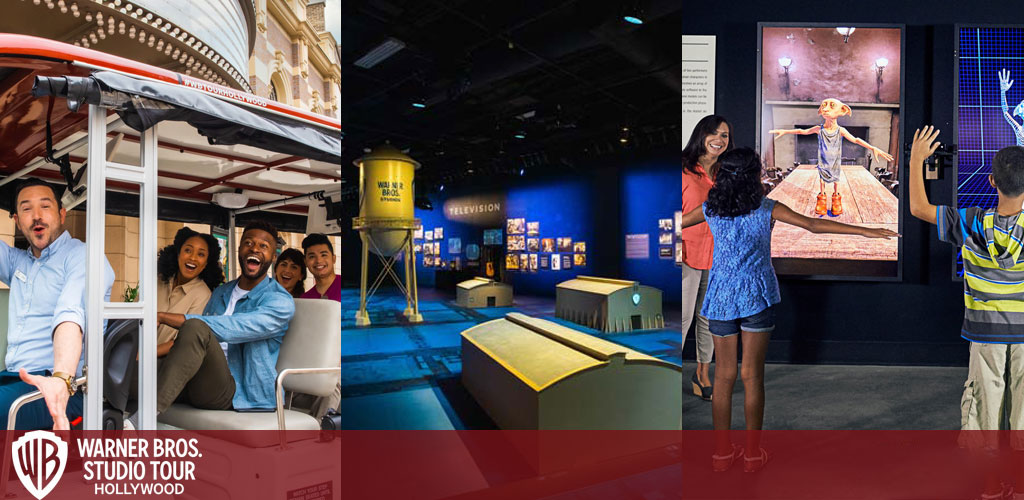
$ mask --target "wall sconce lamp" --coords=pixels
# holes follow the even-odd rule
[[[883,80],[883,72],[885,68],[888,64],[888,59],[884,57],[880,57],[875,60],[874,68],[876,73],[876,102],[881,102],[880,95],[880,87]]]
[[[850,37],[856,29],[855,27],[837,27],[836,30],[839,34],[843,36],[844,43],[848,43]]]
[[[790,92],[789,69],[792,63],[792,59],[787,56],[783,56],[778,59],[778,62],[784,70],[785,74],[784,91],[788,100]]]

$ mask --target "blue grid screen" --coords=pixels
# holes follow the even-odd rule
[[[1018,27],[961,27],[959,34],[958,85],[957,105],[958,120],[957,203],[959,208],[975,206],[990,208],[996,206],[997,194],[988,182],[992,159],[999,149],[1020,143],[1014,127],[1004,114],[1001,99],[1002,91],[1000,72],[1005,69],[1012,84],[1006,92],[1008,111],[1019,127],[1024,127],[1024,116],[1014,115],[1016,107],[1024,101],[1024,26]],[[956,271],[958,276],[963,276],[962,258],[957,251]],[[1024,105],[1020,111],[1024,115]]]

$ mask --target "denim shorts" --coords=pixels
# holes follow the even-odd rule
[[[723,337],[739,334],[741,331],[758,333],[765,332],[772,332],[775,327],[775,310],[773,305],[751,316],[729,320],[719,320],[709,319],[709,328],[711,333],[716,336]]]

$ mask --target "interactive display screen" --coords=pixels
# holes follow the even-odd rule
[[[758,134],[759,151],[764,167],[761,180],[767,196],[806,216],[870,227],[883,227],[899,232],[900,216],[903,73],[903,30],[902,26],[854,25],[787,25],[765,23],[759,24],[759,69],[760,91]],[[775,224],[772,234],[772,258],[778,274],[839,278],[899,278],[900,239],[869,239],[852,235],[814,234],[787,224]]]
[[[483,231],[483,245],[504,245],[503,236],[503,229],[487,229]]]
[[[997,193],[989,183],[992,160],[998,150],[1007,146],[1024,145],[1024,26],[1003,27],[957,26],[956,96],[957,112],[956,204],[959,208],[974,207],[991,208],[997,206]],[[963,277],[961,249],[955,249],[954,273]]]

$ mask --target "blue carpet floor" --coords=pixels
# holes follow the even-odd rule
[[[351,429],[481,429],[495,428],[494,424],[461,385],[460,333],[472,326],[501,317],[510,312],[518,312],[552,321],[629,347],[670,362],[681,364],[681,348],[677,308],[665,306],[666,328],[608,335],[554,317],[554,298],[516,296],[515,307],[468,309],[454,305],[454,297],[432,290],[421,290],[420,309],[424,322],[415,324],[408,323],[401,314],[407,304],[397,291],[379,291],[368,303],[371,326],[355,327],[355,315],[359,301],[359,290],[342,289],[342,393],[341,408],[344,428]]]

